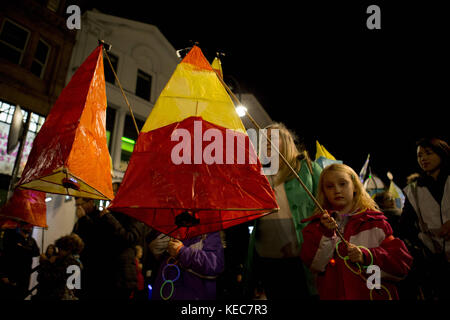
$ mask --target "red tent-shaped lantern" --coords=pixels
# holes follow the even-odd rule
[[[194,46],[177,67],[174,73],[161,94],[140,133],[121,186],[109,209],[113,211],[119,211],[136,218],[159,231],[179,239],[184,239],[223,229],[261,217],[278,210],[274,194],[267,179],[262,173],[262,168],[247,134],[230,97],[199,48]]]
[[[47,228],[46,217],[46,205],[45,201],[46,193],[33,190],[26,190],[16,189],[12,196],[0,210],[0,228],[10,229],[14,228],[18,225],[18,221],[29,223],[35,226]]]
[[[102,46],[98,46],[77,70],[68,85],[64,88],[35,139],[26,165],[18,185],[21,188],[37,190],[45,192],[98,199],[113,199],[110,158],[107,146],[106,131],[106,96],[103,63]]]

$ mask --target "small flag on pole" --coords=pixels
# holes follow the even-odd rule
[[[367,173],[368,166],[370,157],[370,154],[368,154],[367,158],[359,174],[359,176],[361,183],[364,183],[365,177]]]

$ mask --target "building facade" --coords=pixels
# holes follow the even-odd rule
[[[247,111],[261,128],[264,128],[272,123],[272,120],[270,116],[263,107],[254,95],[250,93],[242,93],[241,96],[240,101]],[[251,128],[256,129],[254,124],[250,120],[247,116],[243,116],[241,119],[244,125],[247,130]]]
[[[6,148],[11,121],[16,106],[20,106],[25,119],[31,114],[31,121],[20,165],[23,169],[35,135],[44,121],[46,116],[65,85],[68,66],[75,40],[76,31],[66,28],[65,0],[50,0],[46,1],[28,0],[18,0],[16,1],[1,1],[0,6],[0,203],[4,203],[10,182],[13,169],[17,155],[18,146],[12,153],[8,154]]]

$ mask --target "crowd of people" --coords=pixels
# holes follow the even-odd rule
[[[120,212],[100,211],[92,199],[76,198],[76,221],[72,233],[57,240],[40,256],[37,293],[31,297],[36,300],[77,300],[106,299],[131,300],[221,300],[233,299],[254,300],[262,299],[275,300],[371,300],[375,299],[426,300],[450,299],[450,188],[448,164],[449,148],[445,141],[434,138],[420,140],[417,144],[417,160],[422,172],[409,182],[405,190],[406,199],[403,208],[398,208],[387,190],[370,197],[354,170],[345,164],[333,164],[323,168],[312,160],[293,132],[278,122],[267,128],[268,137],[275,128],[279,133],[279,150],[320,204],[320,209],[282,160],[277,174],[267,177],[276,197],[279,211],[248,223],[181,241],[170,237]],[[23,299],[27,296],[31,269],[31,259],[39,255],[38,247],[30,235],[30,226],[24,224],[15,230],[2,230],[0,242],[0,299]],[[375,266],[380,270],[379,287],[369,287],[369,271]],[[67,271],[71,265],[78,269],[80,278],[73,278]],[[275,151],[268,147],[268,156]]]

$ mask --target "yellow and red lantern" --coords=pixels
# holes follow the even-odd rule
[[[152,111],[141,130],[121,186],[109,209],[122,212],[144,222],[158,231],[179,239],[184,239],[223,229],[258,218],[278,210],[274,194],[267,179],[262,173],[262,168],[252,144],[229,96],[217,75],[202,53],[199,47],[194,46],[177,67],[174,73],[159,97]]]

